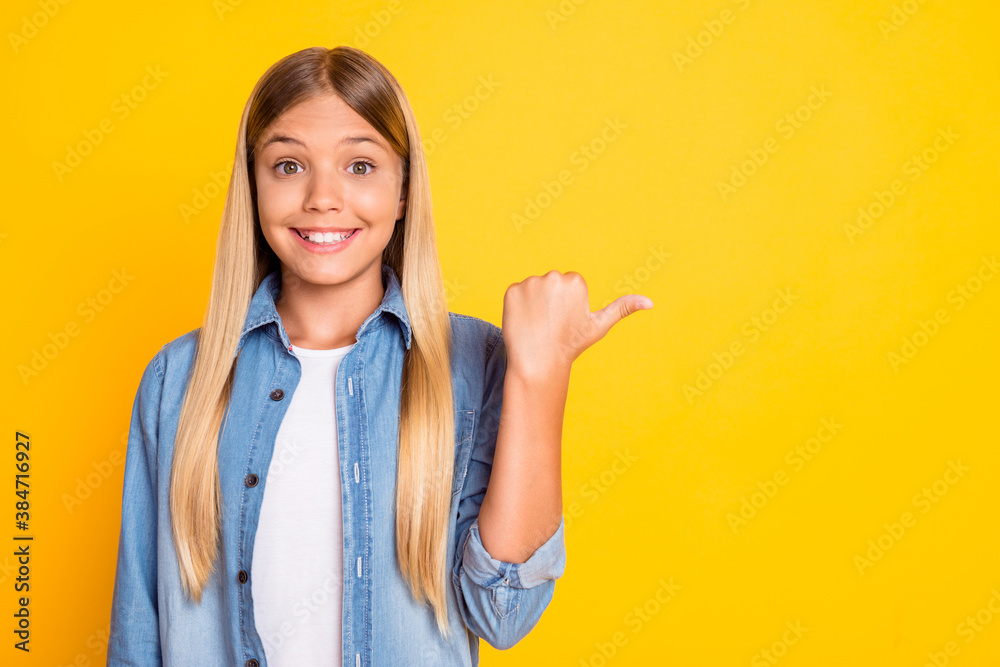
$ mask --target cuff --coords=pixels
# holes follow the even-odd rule
[[[479,532],[479,518],[477,517],[471,526],[463,551],[463,569],[472,580],[483,588],[492,588],[502,584],[517,588],[532,588],[548,580],[553,580],[563,575],[565,567],[566,553],[564,539],[564,520],[561,516],[559,527],[524,563],[513,563],[494,559],[483,546]]]

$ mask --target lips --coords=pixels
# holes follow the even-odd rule
[[[318,233],[341,233],[355,231],[359,228],[291,228],[293,229],[301,234]]]
[[[333,235],[332,230],[300,230],[296,228],[288,228],[289,233],[294,235],[296,242],[300,244],[310,252],[323,254],[340,252],[349,247],[362,230],[359,228],[348,230],[339,230],[351,232],[346,237],[340,240],[332,240],[328,242],[316,242],[309,240],[308,235],[302,235],[307,231],[311,231],[318,235],[321,231],[325,234]]]

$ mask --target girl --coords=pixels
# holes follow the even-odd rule
[[[145,368],[133,407],[126,463],[108,665],[240,666],[329,665],[478,665],[479,637],[499,648],[510,648],[532,629],[549,602],[565,564],[560,475],[561,429],[571,363],[625,315],[653,304],[639,295],[624,296],[590,314],[586,284],[579,274],[550,271],[507,288],[501,329],[483,320],[448,312],[437,254],[426,165],[413,111],[397,80],[379,63],[357,48],[313,48],[294,53],[272,66],[257,83],[242,113],[235,160],[220,230],[210,299],[202,326],[164,345]]]

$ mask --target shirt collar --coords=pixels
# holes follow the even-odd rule
[[[254,329],[270,322],[276,322],[281,341],[288,350],[292,346],[275,307],[275,302],[280,293],[281,284],[280,269],[276,269],[267,275],[260,284],[251,300],[237,349],[237,354],[242,346],[246,335]],[[362,323],[355,336],[359,339],[370,328],[375,326],[383,312],[392,313],[398,323],[407,349],[411,347],[411,327],[399,281],[392,268],[387,264],[382,263],[382,279],[385,289],[381,305]]]

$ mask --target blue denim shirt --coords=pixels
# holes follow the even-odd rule
[[[416,603],[398,569],[395,547],[395,491],[399,401],[404,351],[411,346],[411,328],[398,280],[390,266],[382,264],[384,300],[356,331],[357,342],[341,361],[336,378],[336,404],[343,515],[343,667],[406,665],[478,665],[480,637],[499,649],[512,647],[534,627],[550,600],[565,566],[564,523],[523,564],[496,560],[483,548],[478,529],[479,510],[489,481],[499,422],[507,352],[498,326],[477,318],[449,312],[453,336],[451,365],[455,414],[455,460],[449,532],[447,611],[452,630],[451,641],[443,641],[429,608]],[[277,270],[266,277],[253,296],[242,332],[232,398],[217,452],[223,505],[220,557],[199,605],[183,595],[173,542],[168,503],[173,449],[182,398],[193,359],[198,328],[164,345],[145,368],[133,406],[124,475],[121,525],[107,665],[238,666],[267,666],[263,642],[255,628],[251,590],[253,545],[276,434],[302,372],[275,306],[281,283]]]

